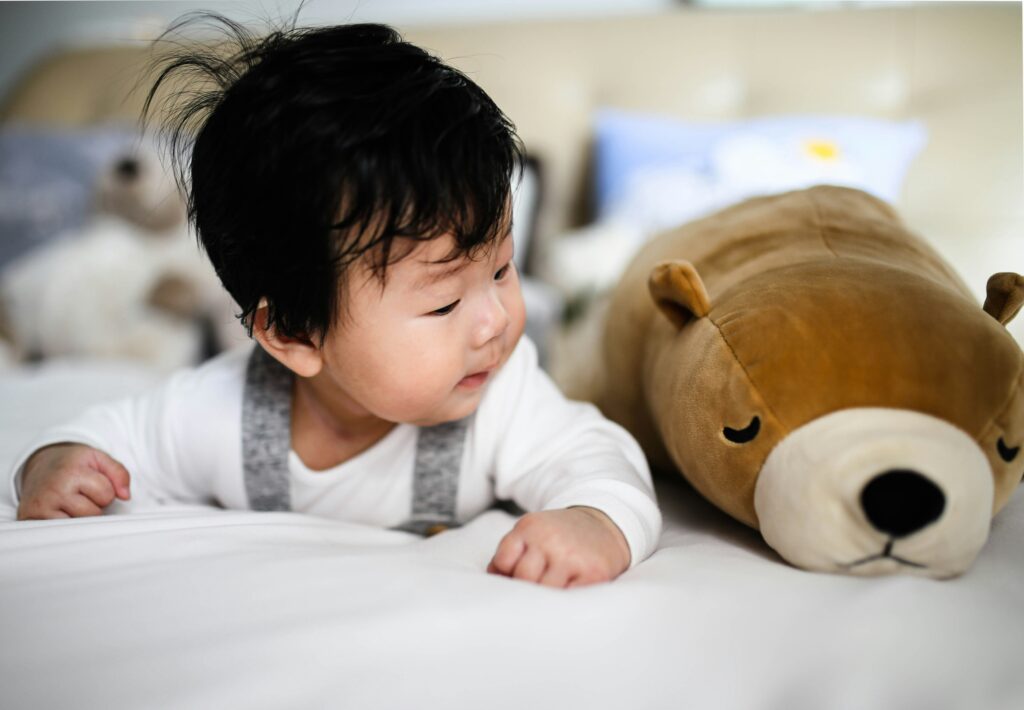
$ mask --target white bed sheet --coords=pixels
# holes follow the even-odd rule
[[[463,528],[430,539],[289,513],[257,513],[189,507],[77,520],[15,522],[9,499],[0,508],[0,708],[585,708],[944,709],[1023,708],[1024,697],[1024,496],[1019,492],[995,522],[990,540],[971,572],[947,582],[904,577],[861,579],[801,572],[784,564],[756,535],[713,509],[683,485],[668,483],[659,488],[667,526],[657,553],[612,584],[560,592],[483,573],[487,560],[515,519],[502,511],[489,512]],[[0,375],[0,467],[6,468],[33,431],[96,399],[128,393],[155,381],[155,374],[107,365],[65,365]]]

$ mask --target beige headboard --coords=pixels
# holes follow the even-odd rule
[[[860,114],[886,118],[918,118],[925,122],[931,140],[912,168],[899,207],[912,227],[931,238],[958,265],[972,287],[980,293],[988,273],[1002,269],[1024,270],[1024,218],[1022,140],[1021,7],[1016,3],[915,3],[902,6],[749,11],[681,10],[663,14],[608,19],[509,23],[408,29],[405,35],[468,72],[495,98],[516,124],[529,149],[544,161],[547,203],[540,227],[542,240],[586,219],[588,142],[593,109],[609,106],[649,111],[698,120],[719,120],[797,112]],[[55,56],[38,66],[12,93],[0,115],[7,120],[35,120],[79,124],[137,115],[140,95],[123,100],[147,51],[137,48],[76,50]]]

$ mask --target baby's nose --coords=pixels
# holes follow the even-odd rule
[[[486,305],[482,312],[475,339],[477,345],[481,346],[504,333],[511,321],[507,310],[497,294],[493,294],[488,297]]]

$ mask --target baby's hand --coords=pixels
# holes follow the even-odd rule
[[[19,520],[79,517],[102,515],[102,509],[118,498],[128,501],[130,480],[129,472],[119,463],[99,450],[80,444],[56,444],[37,450],[27,461],[23,471],[22,493],[17,516]]]
[[[574,507],[566,509],[529,513],[521,518],[511,532],[502,539],[487,571],[562,589],[612,580],[628,568],[630,563],[630,553],[627,541],[617,526],[602,512],[590,507]]]

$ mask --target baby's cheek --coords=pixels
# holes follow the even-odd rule
[[[510,353],[515,347],[524,332],[526,319],[525,306],[520,292],[517,290],[514,300],[506,306],[509,317],[509,326],[507,330],[505,340],[506,354]]]
[[[453,362],[439,362],[432,358],[425,358],[414,366],[387,375],[375,395],[378,402],[378,416],[389,420],[414,423],[440,416],[445,416],[452,403],[451,399],[456,395],[458,382],[465,374],[459,368],[453,367]]]

